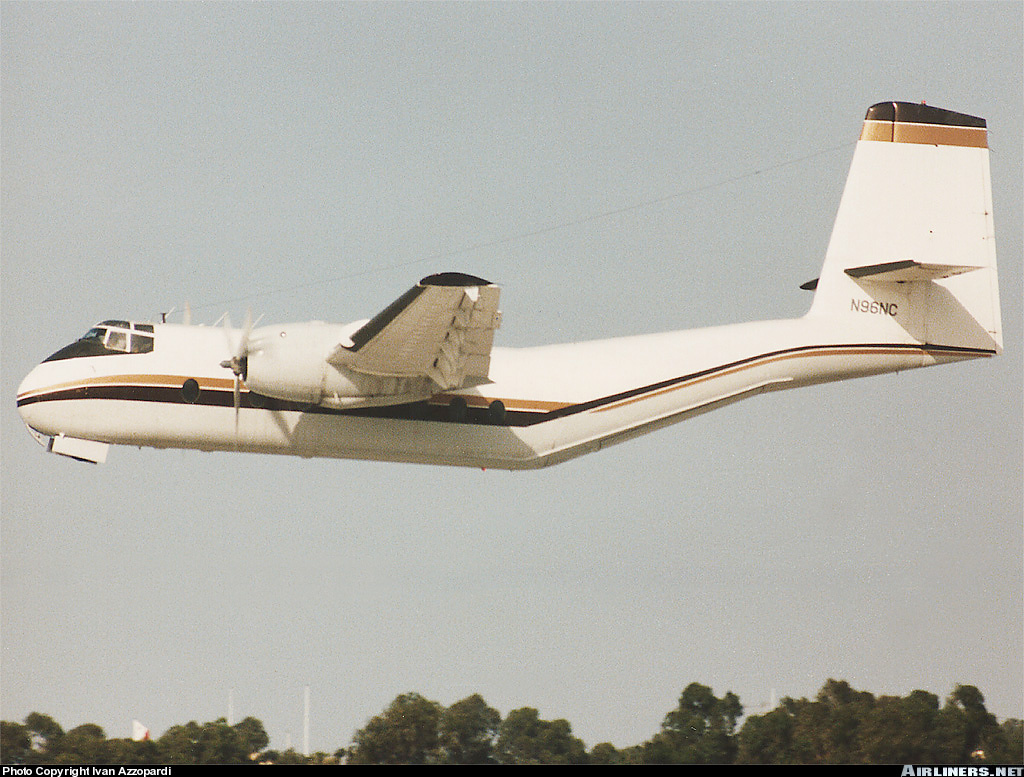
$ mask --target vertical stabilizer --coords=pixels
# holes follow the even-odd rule
[[[866,342],[895,343],[922,343],[964,353],[1000,353],[1002,345],[986,121],[982,119],[921,104],[889,102],[876,104],[868,110],[854,156],[809,316],[840,320],[851,336]]]

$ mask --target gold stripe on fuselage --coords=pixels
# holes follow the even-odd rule
[[[17,397],[19,401],[55,392],[90,387],[106,387],[147,386],[180,388],[191,376],[147,374],[121,374],[80,379],[51,385],[25,392]],[[233,390],[234,384],[233,379],[208,378],[191,378],[197,381],[201,389]]]
[[[731,367],[724,366],[688,380],[683,380],[677,384],[611,403],[595,409],[595,412],[604,412],[685,388],[690,388],[698,384],[769,364],[796,358],[812,357],[830,355],[906,355],[908,348],[878,348],[861,346],[848,348],[831,346],[781,354],[755,357],[748,362]],[[923,348],[918,350],[923,354],[928,352]]]

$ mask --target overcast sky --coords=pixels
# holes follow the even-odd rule
[[[777,696],[812,697],[829,677],[881,695],[925,689],[945,698],[957,683],[978,685],[997,717],[1022,717],[1022,638],[1022,8],[1020,3],[129,4],[2,2],[2,29],[2,620],[0,713],[7,721],[44,711],[67,728],[89,721],[123,737],[136,717],[158,735],[174,724],[233,715],[261,718],[275,747],[302,746],[303,686],[311,686],[311,748],[334,751],[401,692],[416,691],[447,706],[475,692],[502,713],[532,705],[545,719],[566,718],[586,744],[633,745],[651,737],[691,681],[738,694],[750,713]],[[501,283],[504,320],[496,344],[516,346],[802,315],[811,299],[798,285],[817,276],[865,108],[891,99],[921,101],[988,119],[1006,352],[998,358],[762,396],[548,470],[522,473],[248,455],[114,448],[103,467],[46,455],[24,430],[14,404],[18,382],[36,363],[104,318],[154,319],[189,302],[199,323],[252,308],[267,323],[317,318],[341,322],[372,316],[425,274],[456,269]]]

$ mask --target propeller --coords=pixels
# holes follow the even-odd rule
[[[236,347],[232,342],[230,318],[225,314],[225,336],[231,357],[221,362],[219,366],[231,369],[234,375],[234,388],[233,393],[235,416],[235,433],[237,439],[239,419],[241,384],[247,376],[248,360],[250,349],[250,337],[253,326],[252,313],[248,309],[242,331],[242,335]]]

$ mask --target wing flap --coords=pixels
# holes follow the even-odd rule
[[[443,391],[487,381],[494,331],[500,325],[499,288],[480,278],[459,273],[443,273],[425,278],[351,335],[349,343],[339,343],[327,360],[333,364],[367,374],[388,377],[430,377]]]

